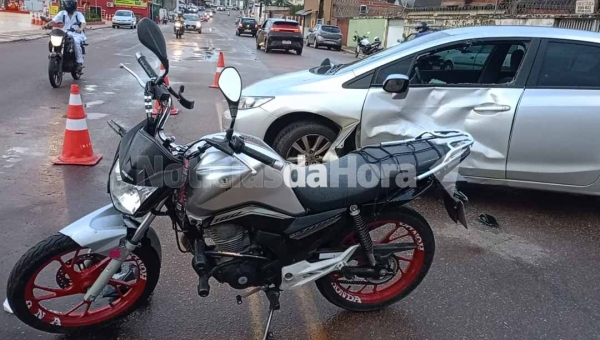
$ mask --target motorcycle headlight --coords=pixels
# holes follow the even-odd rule
[[[141,205],[151,194],[155,192],[158,188],[132,185],[123,181],[121,176],[119,162],[117,161],[111,171],[109,179],[109,189],[112,202],[116,209],[125,214],[132,215],[138,210]]]
[[[274,97],[242,97],[240,101],[240,103],[238,109],[244,109],[257,108],[274,99]]]
[[[179,22],[175,24],[176,29],[177,28],[180,28],[181,26],[181,22],[180,24]]]
[[[61,36],[55,35],[51,35],[50,38],[51,44],[55,47],[59,47],[61,44],[62,46],[63,37]]]

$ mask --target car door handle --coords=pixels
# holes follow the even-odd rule
[[[508,105],[482,105],[478,106],[475,106],[473,110],[478,113],[483,114],[494,114],[496,113],[510,111],[511,109],[512,108]]]

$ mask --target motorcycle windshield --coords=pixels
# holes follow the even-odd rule
[[[128,183],[141,186],[162,187],[180,187],[184,181],[182,174],[183,167],[181,161],[175,157],[156,139],[147,133],[144,129],[146,122],[144,121],[126,133],[120,142],[118,154],[121,173],[123,180]]]

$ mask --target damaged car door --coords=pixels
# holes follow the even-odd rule
[[[505,179],[509,140],[516,108],[524,91],[525,84],[539,41],[532,39],[512,39],[490,39],[458,41],[425,50],[384,65],[376,70],[363,107],[358,143],[362,146],[387,141],[411,138],[426,130],[456,129],[468,132],[477,140],[468,159],[461,164],[460,173],[465,176]],[[407,74],[410,78],[410,89],[407,95],[399,96],[385,92],[382,88],[382,82],[391,74]],[[447,55],[468,54],[475,49],[488,52],[470,68],[447,67]]]

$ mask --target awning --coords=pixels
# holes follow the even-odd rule
[[[296,15],[305,16],[310,14],[314,11],[310,9],[307,10],[301,10],[295,13]]]

